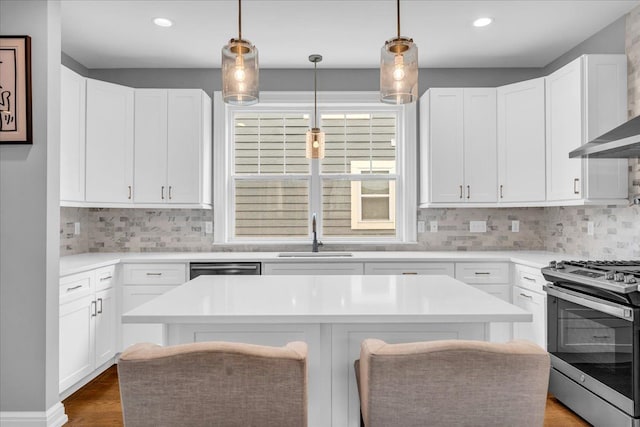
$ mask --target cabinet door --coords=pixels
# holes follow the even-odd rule
[[[586,143],[627,121],[627,59],[625,55],[585,55],[586,88],[585,107],[587,112],[585,130],[586,135],[582,142]],[[586,159],[586,169],[583,175],[585,180],[583,188],[585,198],[594,199],[628,198],[628,159]]]
[[[463,108],[463,89],[431,89],[430,93],[428,141],[429,151],[429,170],[422,172],[430,175],[429,179],[431,202],[463,202],[463,187],[464,183],[463,164],[464,123]]]
[[[128,203],[133,201],[133,180],[134,130],[133,126],[134,102],[134,93],[132,88],[99,81],[87,78],[86,145],[86,198],[88,202]]]
[[[496,88],[474,88],[472,89],[464,89],[464,161],[465,199],[469,202],[497,202],[497,153]]]
[[[569,200],[582,198],[582,165],[583,159],[569,159],[568,153],[581,145],[583,140],[582,79],[582,58],[578,58],[559,70],[546,77],[546,116],[547,200]]]
[[[116,352],[116,315],[115,292],[115,288],[111,288],[96,293],[95,297],[96,305],[95,330],[95,364],[96,368],[100,366],[112,358]]]
[[[96,308],[92,295],[60,305],[59,318],[59,392],[63,391],[93,371],[95,358],[95,312]]]
[[[490,342],[506,342],[512,340],[512,328],[511,323],[503,322],[495,322],[490,324]],[[502,285],[491,284],[487,285],[472,285],[476,288],[507,302],[511,302],[510,287],[509,285]]]
[[[121,351],[136,343],[143,342],[147,342],[164,345],[164,335],[162,325],[156,324],[122,324],[122,342]],[[131,285],[123,286],[122,312],[125,313],[175,288],[176,286]]]
[[[503,202],[528,202],[545,200],[545,104],[544,79],[540,78],[497,88],[498,118],[498,201]]]
[[[168,198],[167,171],[167,91],[154,89],[135,90],[135,165],[134,169],[135,185],[135,194],[134,199],[136,203],[164,203]]]
[[[547,349],[546,329],[547,331],[546,320],[546,296],[526,289],[518,286],[513,287],[513,304],[531,313],[533,317],[532,322],[519,322],[513,323],[513,338],[527,340],[535,343],[544,349]]]
[[[60,200],[65,201],[84,201],[85,197],[85,115],[86,79],[62,65],[61,70],[61,96],[60,151]]]
[[[203,93],[199,90],[170,90],[168,108],[168,167],[169,203],[199,203],[203,177],[202,172],[203,128],[203,120],[211,120],[211,117],[203,117]]]

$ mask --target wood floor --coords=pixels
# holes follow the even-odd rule
[[[65,426],[102,427],[112,427],[123,426],[116,365],[114,365],[87,385],[63,401],[69,421]],[[553,396],[549,395],[547,402],[544,427],[581,427],[590,425],[556,400]]]

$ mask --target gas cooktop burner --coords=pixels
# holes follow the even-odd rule
[[[570,261],[554,261],[550,262],[549,266],[542,269],[543,274],[548,281],[578,284],[588,286],[604,289],[618,293],[626,294],[638,291],[638,284],[640,281],[640,261],[632,260],[626,261],[578,261],[572,260]]]

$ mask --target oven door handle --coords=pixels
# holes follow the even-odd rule
[[[548,285],[544,287],[548,295],[554,296],[561,299],[580,305],[617,317],[626,321],[633,322],[634,318],[634,314],[631,308],[620,305],[571,291],[564,289],[560,290],[552,285]]]

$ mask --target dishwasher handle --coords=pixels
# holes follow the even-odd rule
[[[259,266],[255,265],[211,265],[207,266],[196,266],[191,269],[216,271],[225,270],[257,270]]]

